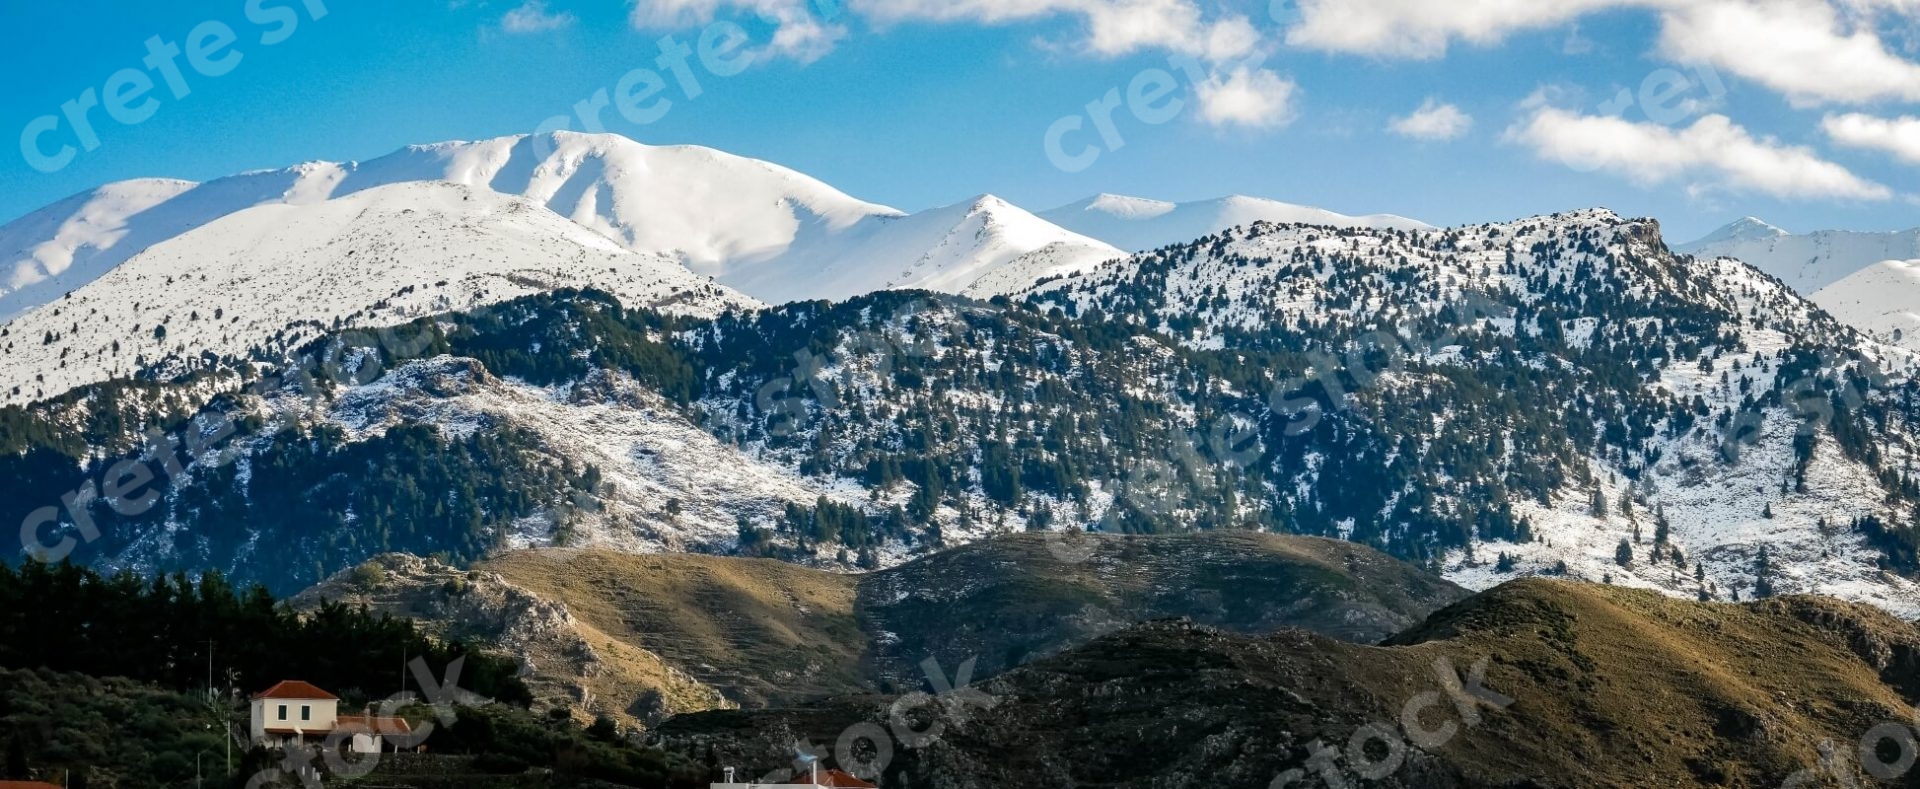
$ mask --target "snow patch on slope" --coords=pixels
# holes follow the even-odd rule
[[[1778,592],[1824,594],[1873,604],[1910,618],[1920,616],[1920,584],[1879,570],[1880,553],[1849,527],[1855,518],[1885,512],[1886,491],[1873,468],[1846,456],[1827,435],[1817,442],[1803,488],[1782,490],[1782,481],[1794,478],[1796,416],[1772,407],[1755,444],[1742,446],[1736,463],[1725,460],[1722,432],[1705,419],[1680,436],[1658,431],[1644,448],[1661,461],[1643,473],[1633,496],[1644,501],[1631,518],[1618,507],[1629,475],[1617,457],[1588,459],[1610,512],[1593,513],[1588,490],[1570,484],[1545,505],[1518,497],[1511,501],[1516,517],[1530,519],[1536,543],[1477,540],[1472,551],[1451,551],[1442,568],[1446,578],[1469,588],[1486,589],[1520,575],[1551,574],[1564,562],[1568,576],[1693,596],[1704,588],[1718,599],[1752,596],[1758,552],[1768,550]],[[1169,307],[1161,329],[1192,348],[1220,348],[1231,333],[1308,320],[1375,326],[1399,324],[1410,303],[1400,298],[1359,299],[1332,286],[1333,270],[1299,267],[1295,257],[1340,257],[1343,272],[1392,272],[1433,303],[1458,303],[1469,293],[1509,293],[1534,304],[1549,297],[1536,284],[1611,274],[1629,259],[1658,259],[1648,228],[1601,209],[1449,230],[1455,241],[1442,245],[1433,233],[1406,240],[1385,234],[1330,235],[1305,227],[1241,229],[1228,233],[1223,246],[1191,258],[1174,258],[1157,301]],[[1646,387],[1691,403],[1696,396],[1713,414],[1732,413],[1753,393],[1775,388],[1782,363],[1775,355],[1799,342],[1850,343],[1902,379],[1916,374],[1914,355],[1857,337],[1776,280],[1737,260],[1719,258],[1642,269],[1623,279],[1630,295],[1697,298],[1693,307],[1739,318],[1724,324],[1738,339],[1735,348],[1708,348],[1718,360],[1718,372],[1703,372],[1696,359],[1671,359]],[[1145,253],[1080,277],[1044,284],[1032,290],[1046,302],[1076,301],[1082,311],[1108,295],[1138,288],[1143,267],[1166,268],[1170,260]],[[1656,508],[1663,508],[1671,526],[1670,544],[1685,552],[1686,566],[1652,560]],[[1603,325],[1585,315],[1564,321],[1560,331],[1568,348],[1588,348]],[[1528,250],[1590,233],[1604,240],[1592,251],[1574,250],[1544,259]],[[1400,374],[1383,374],[1381,401],[1402,402],[1393,389],[1420,383]],[[1426,356],[1429,363],[1469,364],[1454,345]],[[1897,467],[1911,449],[1895,440],[1880,446]],[[1625,568],[1614,560],[1620,542],[1626,539],[1638,558]],[[1488,323],[1496,332],[1539,331],[1509,321]],[[1502,571],[1494,561],[1501,552],[1516,558],[1514,569]],[[1536,364],[1568,364],[1563,358],[1546,358]],[[1694,579],[1696,561],[1706,577]],[[1193,326],[1175,335],[1173,325]]]
[[[591,286],[612,292],[628,304],[704,316],[758,303],[688,272],[669,258],[633,253],[526,200],[447,183],[404,183],[314,204],[273,203],[240,211],[149,249],[73,293],[5,324],[0,343],[0,402],[16,403],[54,395],[75,387],[152,370],[171,374],[197,369],[211,356],[270,358],[334,328],[393,326],[426,315],[481,306],[559,288]]]
[[[1841,321],[1858,329],[1879,341],[1920,352],[1920,260],[1882,262],[1855,273],[1813,295],[1810,299]]]
[[[841,488],[756,459],[719,441],[656,393],[622,374],[599,370],[576,384],[540,388],[513,380],[493,378],[474,360],[443,356],[402,365],[375,382],[346,391],[330,408],[328,419],[346,430],[351,440],[366,440],[398,425],[433,425],[447,435],[463,435],[481,427],[512,427],[532,431],[549,454],[600,469],[603,476],[596,494],[568,512],[521,522],[505,541],[509,549],[558,546],[601,547],[636,553],[726,551],[735,545],[741,520],[769,525],[789,502],[811,506],[823,496],[852,506],[862,501]]]

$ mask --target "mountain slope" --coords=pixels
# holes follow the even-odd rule
[[[1109,194],[1103,194],[1041,213],[1042,218],[1064,228],[1131,251],[1144,251],[1212,235],[1233,227],[1260,222],[1279,224],[1308,224],[1334,227],[1415,230],[1433,230],[1432,226],[1413,220],[1391,215],[1347,216],[1322,209],[1245,196],[1232,196],[1207,201],[1175,203]]]
[[[1050,225],[992,196],[912,215],[849,197],[824,183],[784,167],[697,146],[647,146],[617,135],[562,133],[414,146],[365,163],[310,163],[283,170],[246,173],[198,185],[179,181],[136,181],[110,185],[60,203],[0,228],[0,272],[0,319],[25,313],[89,283],[156,243],[171,241],[235,212],[270,205],[309,205],[403,184],[453,183],[479,193],[526,198],[634,253],[666,257],[769,302],[845,297],[895,286],[966,292],[987,274],[999,275],[987,296],[1025,285],[1042,276],[1120,256],[1119,250]]]
[[[267,203],[310,204],[329,197],[342,174],[338,166],[318,163],[281,170],[246,173],[202,184],[168,179],[142,179],[109,184],[54,204],[0,228],[0,321],[7,321],[87,284],[149,247],[174,238],[229,214]]]
[[[1466,595],[1464,591],[1362,546],[1307,538],[1223,533],[1164,537],[1104,537],[1055,556],[1061,545],[1036,534],[992,539],[894,569],[861,575],[825,572],[770,560],[673,554],[646,557],[592,548],[512,551],[466,570],[408,556],[386,555],[330,578],[295,598],[302,609],[333,599],[415,618],[445,636],[478,640],[521,658],[541,703],[627,719],[651,727],[670,715],[700,710],[791,705],[843,694],[919,687],[925,679],[922,662],[933,657],[949,672],[967,660],[982,679],[1137,622],[1186,615],[1236,632],[1265,633],[1291,626],[1371,643]]]
[[[1800,294],[1809,296],[1869,266],[1884,261],[1920,258],[1920,228],[1901,232],[1883,233],[1844,231],[1824,231],[1794,235],[1752,217],[1734,222],[1702,239],[1675,247],[1677,251],[1702,257],[1729,257],[1738,259],[1780,279]]]
[[[300,354],[382,362],[323,382],[298,420],[279,418],[281,396],[233,390],[274,367],[217,365],[199,381],[96,388],[0,416],[8,446],[42,455],[0,456],[0,514],[25,519],[68,464],[98,479],[152,427],[169,431],[207,405],[280,429],[234,439],[238,461],[168,485],[154,514],[121,518],[103,501],[87,510],[102,531],[79,558],[118,568],[212,567],[295,587],[384,551],[445,552],[457,562],[477,561],[502,548],[554,545],[731,552],[836,568],[897,566],[923,554],[1007,532],[1077,529],[1130,534],[1243,529],[1339,538],[1376,547],[1479,589],[1522,575],[1556,575],[1720,599],[1810,591],[1920,612],[1920,480],[1912,470],[1920,437],[1920,394],[1913,354],[1863,338],[1777,282],[1736,261],[1672,255],[1654,223],[1591,211],[1428,233],[1260,224],[1102,266],[996,304],[897,292],[699,319],[628,308],[602,292],[551,292],[470,314],[448,313],[404,328],[419,347],[389,348],[345,332],[308,343]]]
[[[948,666],[971,658],[976,678],[991,676],[1141,621],[1178,617],[1234,632],[1267,633],[1291,627],[1358,643],[1373,643],[1418,621],[1425,614],[1464,597],[1466,591],[1405,563],[1349,542],[1222,530],[1192,535],[1141,536],[1087,535],[1002,537],[955,548],[862,578],[857,595],[864,628],[876,635],[865,659],[884,689],[914,689],[925,679],[921,662],[932,655]]]
[[[924,705],[941,735],[916,748],[895,747],[881,779],[886,784],[980,789],[1017,782],[1064,786],[1174,786],[1264,787],[1283,784],[1407,788],[1869,785],[1855,746],[1887,723],[1908,723],[1920,694],[1911,673],[1920,662],[1920,631],[1880,611],[1819,598],[1786,598],[1745,605],[1703,604],[1603,586],[1533,580],[1514,582],[1459,604],[1380,646],[1352,645],[1293,631],[1262,637],[1234,635],[1186,623],[1158,623],[1132,628],[977,685],[950,705]],[[838,733],[861,721],[887,725],[891,699],[853,699],[803,710],[707,713],[674,718],[659,733],[669,746],[716,741],[724,759],[755,775],[787,764],[793,741],[834,743]]]
[[[1920,260],[1880,262],[1858,271],[1814,294],[1811,299],[1838,319],[1880,341],[1920,352]]]
[[[321,334],[347,327],[382,327],[447,310],[472,308],[558,287],[601,287],[634,303],[703,315],[756,302],[688,272],[668,258],[633,253],[526,200],[441,182],[418,182],[369,189],[337,200],[300,204],[268,203],[227,215],[147,249],[70,294],[7,323],[0,338],[0,402],[31,401],[113,378],[175,375],[204,367],[212,357],[280,359],[286,350]]]
[[[1262,226],[1231,232],[1039,287],[1037,304],[1132,323],[1193,349],[1272,353],[1274,372],[1253,369],[1221,386],[1248,386],[1246,410],[1278,422],[1265,437],[1283,499],[1299,489],[1298,505],[1281,505],[1294,530],[1387,541],[1424,517],[1462,518],[1473,535],[1448,553],[1447,576],[1470,588],[1489,588],[1513,572],[1558,573],[1698,595],[1750,594],[1768,574],[1775,590],[1818,591],[1920,614],[1920,587],[1883,574],[1879,550],[1856,524],[1907,524],[1914,518],[1914,357],[1860,338],[1790,291],[1735,261],[1678,259],[1663,247],[1655,223],[1587,212],[1415,234]],[[1835,412],[1885,409],[1907,413],[1868,435],[1827,421]],[[1560,426],[1528,423],[1550,413]]]
[[[839,300],[879,290],[912,288],[986,297],[1014,292],[1043,277],[1089,269],[1106,260],[1123,257],[1125,253],[1098,241],[1062,230],[997,197],[985,195],[974,200],[906,216],[872,215],[840,231],[812,226],[804,228],[788,249],[769,257],[712,266],[690,261],[693,270],[712,274],[728,284],[774,303],[820,298]]]

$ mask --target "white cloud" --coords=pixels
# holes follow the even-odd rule
[[[1858,103],[1886,100],[1920,101],[1920,66],[1895,55],[1871,29],[1850,27],[1836,8],[1822,0],[1690,0],[1662,16],[1661,52],[1675,59],[1708,62],[1779,91],[1797,104]]]
[[[1301,22],[1288,30],[1288,43],[1318,50],[1392,57],[1429,59],[1444,56],[1453,41],[1485,46],[1499,43],[1515,33],[1567,25],[1587,15],[1609,10],[1638,9],[1655,12],[1661,24],[1659,51],[1670,58],[1705,62],[1763,84],[1799,104],[1888,100],[1920,101],[1920,65],[1902,58],[1876,34],[1877,24],[1911,18],[1920,0],[1447,0],[1303,0]]]
[[[1855,113],[1842,115],[1830,115],[1823,119],[1823,129],[1835,142],[1852,147],[1885,151],[1908,163],[1920,164],[1920,117],[1906,116],[1895,119],[1882,118]]]
[[[1197,0],[840,0],[835,9],[858,14],[879,25],[920,22],[964,22],[994,25],[1058,18],[1076,19],[1081,25],[1079,47],[1100,56],[1117,56],[1152,50],[1170,51],[1218,62],[1251,54],[1261,41],[1261,33],[1243,13],[1208,14]],[[631,17],[636,27],[655,28],[708,23],[721,11],[742,11],[755,14],[780,27],[780,35],[790,35],[795,43],[775,48],[793,54],[821,55],[845,36],[845,29],[822,18],[811,0],[635,0]]]
[[[1251,128],[1273,128],[1285,126],[1293,121],[1296,115],[1294,103],[1298,90],[1296,83],[1270,70],[1241,64],[1224,73],[1216,73],[1211,79],[1195,86],[1202,119],[1215,126],[1239,126]]]
[[[501,21],[502,29],[510,33],[532,33],[548,31],[571,26],[578,20],[572,13],[549,13],[545,0],[527,0],[524,4],[508,12]]]
[[[1452,39],[1478,45],[1493,44],[1516,32],[1562,25],[1597,10],[1631,4],[1634,0],[1378,0],[1301,0],[1301,22],[1288,32],[1289,44],[1330,51],[1425,59],[1444,56]]]
[[[1058,19],[1075,23],[1074,41],[1051,43],[1098,57],[1117,57],[1155,51],[1197,59],[1207,76],[1195,88],[1202,120],[1211,124],[1262,127],[1282,126],[1293,119],[1294,82],[1260,65],[1274,46],[1244,13],[1223,11],[1207,0],[841,0],[834,8],[880,26],[919,23],[1013,24]],[[633,0],[632,25],[648,30],[709,23],[722,12],[750,12],[778,26],[770,48],[774,53],[809,62],[826,54],[848,34],[844,25],[821,19],[812,0]]]
[[[1540,158],[1559,161],[1579,171],[1611,171],[1645,187],[1681,182],[1694,194],[1719,190],[1757,193],[1784,199],[1842,199],[1887,200],[1894,195],[1884,186],[1861,178],[1842,166],[1823,159],[1808,148],[1786,145],[1770,138],[1757,138],[1722,115],[1706,115],[1684,130],[1607,116],[1589,116],[1541,105],[1532,109],[1531,116],[1507,131],[1507,140],[1530,147]]]
[[[1473,125],[1473,118],[1454,105],[1441,103],[1430,97],[1415,111],[1407,116],[1393,119],[1389,125],[1390,131],[1409,138],[1431,141],[1449,141],[1464,135]]]
[[[1000,24],[1056,17],[1078,18],[1084,29],[1084,48],[1102,56],[1119,56],[1147,50],[1173,51],[1217,62],[1249,54],[1258,44],[1261,34],[1243,14],[1220,14],[1210,18],[1195,0],[849,0],[850,6],[880,23],[927,21],[964,21],[985,24]]]
[[[1208,13],[1197,0],[851,0],[852,6],[882,24],[922,21],[965,22],[999,24],[1058,17],[1079,20],[1083,38],[1076,46],[1095,56],[1116,57],[1147,51],[1167,52],[1203,60],[1209,76],[1194,86],[1201,121],[1212,125],[1269,128],[1285,126],[1295,118],[1296,82],[1262,65],[1272,46],[1248,17],[1238,13]]]
[[[802,63],[810,63],[831,52],[848,34],[846,27],[816,13],[812,0],[635,0],[629,19],[634,27],[647,30],[670,29],[711,24],[721,12],[740,12],[754,15],[776,28],[769,43],[755,54],[789,58]]]

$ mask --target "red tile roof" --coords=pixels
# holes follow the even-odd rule
[[[264,691],[253,696],[254,699],[293,699],[316,700],[338,700],[338,697],[304,681],[294,680],[283,681]]]
[[[339,715],[334,729],[347,731],[351,733],[370,733],[382,735],[398,735],[411,733],[410,725],[404,718],[361,715]]]
[[[820,771],[817,785],[842,789],[876,789],[876,785],[858,778],[840,770],[834,769]]]

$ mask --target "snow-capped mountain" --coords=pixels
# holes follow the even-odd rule
[[[1427,233],[1257,224],[1043,283],[1008,302],[939,301],[900,292],[699,318],[666,319],[595,293],[534,294],[477,314],[442,313],[402,331],[430,335],[418,354],[385,357],[381,379],[322,390],[317,417],[274,435],[236,437],[241,456],[229,466],[181,475],[156,515],[122,519],[101,504],[93,514],[103,534],[82,559],[116,567],[214,566],[279,584],[301,584],[387,549],[478,558],[502,546],[598,545],[629,550],[695,549],[772,556],[833,567],[882,566],[996,533],[1076,527],[1135,533],[1248,527],[1373,544],[1477,588],[1526,574],[1560,575],[1725,599],[1777,592],[1820,592],[1920,615],[1920,480],[1913,471],[1920,426],[1914,355],[1861,336],[1772,279],[1734,260],[1673,256],[1653,223],[1592,211]],[[19,435],[125,436],[93,468],[141,448],[140,431],[210,404],[252,415],[271,405],[240,385],[257,366],[210,363],[228,375],[131,390],[105,386],[18,412]],[[34,505],[53,445],[36,457],[0,456],[0,519]],[[362,340],[338,332],[305,347],[341,356]],[[1807,403],[1831,408],[1804,433]]]
[[[268,202],[309,202],[306,195],[294,192],[295,171],[281,173],[241,175],[204,184],[169,179],[141,179],[111,184],[68,198],[0,227],[0,319],[9,320],[87,284],[139,252],[231,213]]]
[[[270,202],[240,210],[150,246],[90,282],[0,327],[0,402],[13,403],[51,397],[75,387],[135,375],[171,375],[198,369],[221,357],[252,357],[277,361],[280,353],[328,331],[354,327],[382,327],[449,310],[469,309],[555,288],[595,287],[618,294],[635,306],[652,305],[669,312],[709,316],[725,309],[758,306],[758,302],[686,270],[671,258],[631,251],[528,200],[446,182],[410,182],[372,188],[321,202]]]
[[[774,303],[820,298],[837,300],[881,290],[915,288],[986,298],[1016,291],[1043,277],[1080,271],[1126,255],[1121,250],[1055,226],[991,194],[970,201],[910,215],[872,214],[842,229],[809,225],[778,255],[711,265],[689,261],[690,268]]]
[[[1349,216],[1318,208],[1253,197],[1233,196],[1197,202],[1177,203],[1110,194],[1103,194],[1041,213],[1042,218],[1064,228],[1131,251],[1145,251],[1218,233],[1227,229],[1261,221],[1279,224],[1307,224],[1347,228],[1430,230],[1435,228],[1422,222],[1392,215]]]
[[[1883,233],[1829,230],[1803,234],[1793,234],[1753,217],[1747,217],[1732,223],[1699,240],[1675,246],[1676,251],[1701,257],[1729,257],[1738,259],[1780,279],[1800,294],[1809,296],[1865,268],[1884,261],[1920,258],[1920,229]]]
[[[394,184],[448,182],[502,195],[524,197],[636,253],[671,256],[692,270],[772,303],[815,298],[839,298],[891,287],[921,287],[960,293],[1001,267],[1050,271],[1120,256],[1119,250],[1047,224],[991,196],[914,215],[850,197],[817,180],[778,165],[695,146],[648,146],[620,136],[563,133],[415,146],[366,163],[314,162],[283,170],[251,172],[202,184],[152,180],[113,184],[62,202],[0,228],[0,319],[17,316],[90,282],[139,252],[239,210],[267,204],[308,205]]]
[[[1855,335],[1791,291],[1735,260],[1674,258],[1660,242],[1658,224],[1588,211],[1411,236],[1289,227],[1243,229],[1039,287],[1040,304],[1133,317],[1190,349],[1234,352],[1265,346],[1307,355],[1256,383],[1311,375],[1323,393],[1301,382],[1272,389],[1274,403],[1296,398],[1301,437],[1278,439],[1277,484],[1298,529],[1313,521],[1347,539],[1398,541],[1423,518],[1458,519],[1474,536],[1440,562],[1449,580],[1486,589],[1518,573],[1560,574],[1687,594],[1718,595],[1770,586],[1870,601],[1909,616],[1920,615],[1920,585],[1884,574],[1876,530],[1920,515],[1889,500],[1913,495],[1911,467],[1920,436],[1913,410],[1914,356]],[[1852,406],[1908,412],[1868,444],[1838,428],[1797,432],[1806,418],[1780,401],[1857,396]],[[1356,367],[1387,325],[1407,358],[1340,375],[1313,372],[1316,353],[1335,369]],[[1892,376],[1876,394],[1827,392],[1867,363]],[[1567,444],[1533,442],[1560,429],[1523,425],[1538,418],[1574,425]],[[1486,450],[1446,447],[1455,440],[1490,441]],[[1495,373],[1503,382],[1489,388],[1472,370]],[[1598,384],[1593,374],[1633,385]],[[1480,393],[1454,403],[1460,390]]]
[[[1882,262],[1869,266],[1819,291],[1810,299],[1838,319],[1864,332],[1879,341],[1920,351],[1920,260]]]

